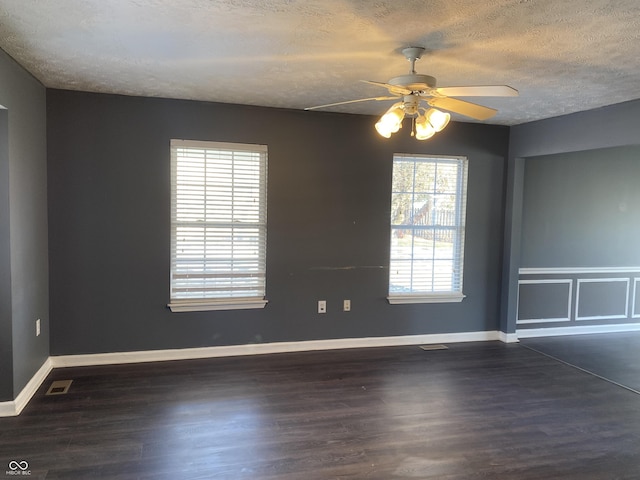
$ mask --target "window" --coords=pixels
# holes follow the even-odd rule
[[[394,303],[462,302],[463,263],[468,159],[461,157],[422,156],[414,155],[395,155],[393,163],[393,179],[391,205],[391,232],[389,294],[388,301]]]
[[[261,308],[265,306],[266,240],[266,209],[267,147],[259,145],[229,144],[176,140],[171,140],[171,250],[170,307],[172,311],[187,311],[250,308]]]

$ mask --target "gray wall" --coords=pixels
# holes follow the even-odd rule
[[[640,251],[636,242],[640,235],[640,146],[602,149],[537,157],[527,159],[525,169],[522,233],[521,267],[619,267],[640,266]]]
[[[506,202],[503,261],[503,292],[501,304],[500,323],[501,329],[506,332],[515,332],[517,312],[518,270],[523,260],[522,246],[524,242],[522,220],[525,183],[525,165],[536,161],[535,157],[576,152],[588,152],[593,150],[638,145],[640,136],[637,120],[640,110],[640,100],[636,100],[593,110],[511,127],[510,134],[509,157],[507,166],[506,183],[507,197]],[[606,261],[592,258],[591,262],[596,264]],[[552,258],[545,258],[542,262],[547,264]],[[589,184],[594,181],[590,177]]]
[[[13,399],[13,359],[11,301],[11,270],[10,237],[9,184],[8,122],[8,111],[2,108],[0,112],[0,401]]]
[[[628,323],[637,322],[639,312],[632,303],[637,289],[635,278],[640,277],[640,254],[635,239],[640,238],[640,190],[637,185],[640,174],[640,146],[626,146],[526,158],[524,173],[521,257],[521,267],[532,268],[571,269],[554,275],[553,270],[533,275],[521,273],[519,278],[527,280],[519,288],[518,318],[519,328],[563,327]],[[575,268],[589,268],[589,272],[580,271]],[[573,289],[565,292],[569,281]],[[556,313],[548,312],[551,306]]]
[[[640,144],[640,130],[637,119],[640,108],[640,100],[632,101],[592,110],[524,124],[512,127],[510,133],[510,158],[520,158],[590,150],[612,147],[634,145]]]
[[[509,129],[505,127],[455,123],[428,142],[417,142],[404,130],[389,140],[378,137],[373,128],[374,118],[369,117],[49,90],[47,103],[51,322],[51,354],[73,354],[337,338],[496,330],[499,306],[504,172]],[[267,307],[263,310],[183,313],[168,311],[169,243],[169,142],[171,138],[266,144],[269,149]],[[460,304],[388,305],[386,301],[388,268],[390,190],[393,152],[467,155],[470,160],[464,282],[465,300]],[[317,300],[328,300],[328,314],[315,313]],[[352,312],[345,313],[339,310],[344,298],[352,299]]]
[[[4,288],[9,274],[11,303],[3,305],[0,329],[3,362],[7,360],[6,347],[11,343],[11,378],[7,380],[7,367],[0,369],[0,400],[11,400],[17,395],[47,358],[49,354],[48,321],[48,266],[47,221],[46,130],[46,91],[42,85],[4,53],[0,50],[0,104],[7,108],[7,125],[8,157],[0,159],[1,168],[4,178],[0,182],[0,193],[3,203],[0,218],[0,265],[4,270],[1,282]],[[41,317],[43,332],[40,337],[35,337],[35,321]],[[8,175],[8,217],[7,212],[7,171]],[[10,265],[7,273],[7,254]],[[3,301],[8,296],[4,290]]]

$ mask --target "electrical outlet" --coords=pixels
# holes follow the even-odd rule
[[[318,313],[322,314],[326,313],[326,301],[324,300],[319,300],[318,303]]]
[[[42,320],[38,319],[36,321],[36,336],[40,336],[41,330],[41,321]]]
[[[349,299],[344,299],[343,302],[343,310],[344,312],[348,312],[351,311],[351,303]]]

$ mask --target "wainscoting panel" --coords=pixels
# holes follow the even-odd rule
[[[519,272],[518,304],[517,313],[517,336],[538,336],[545,330],[561,332],[568,335],[573,330],[577,333],[584,333],[583,330],[596,329],[600,332],[606,332],[608,327],[618,332],[626,326],[631,330],[637,329],[640,323],[640,267],[581,267],[577,268],[522,268]]]
[[[576,307],[575,320],[595,320],[620,319],[628,317],[629,286],[629,278],[621,278],[585,279],[581,278],[577,280]]]
[[[635,277],[633,283],[632,314],[632,318],[640,318],[640,296],[639,292],[640,282],[640,277]]]
[[[572,279],[534,279],[532,280],[520,280],[518,292],[518,313],[517,324],[560,322],[569,322],[571,315],[571,303],[573,284]]]

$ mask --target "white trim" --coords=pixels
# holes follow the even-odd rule
[[[612,273],[627,273],[640,272],[640,267],[552,267],[548,268],[519,268],[519,275],[534,275],[557,274],[579,274]]]
[[[570,322],[570,318],[541,318],[539,319],[534,319],[516,320],[516,324],[519,325],[530,324],[553,323]]]
[[[574,317],[576,321],[594,320],[621,319],[628,318],[629,290],[629,278],[590,278],[588,279],[577,279],[575,313]],[[626,291],[624,311],[623,315],[618,314],[614,315],[601,315],[581,317],[579,316],[580,294],[580,287],[581,283],[613,283],[616,282],[626,282]]]
[[[171,139],[170,144],[171,170],[170,235],[171,239],[169,284],[170,288],[169,304],[172,311],[201,311],[249,308],[264,308],[264,304],[245,304],[242,300],[264,300],[266,288],[267,189],[267,168],[268,158],[266,145],[234,144]],[[231,255],[228,251],[237,240],[243,244],[244,259]],[[238,216],[236,200],[243,204],[252,203],[251,212]],[[211,175],[224,177],[220,185],[206,185]],[[210,264],[216,258],[223,262]],[[209,214],[214,210],[221,210],[215,215]],[[212,203],[212,197],[220,198]],[[202,245],[199,250],[193,245]]]
[[[499,340],[503,342],[504,343],[515,343],[519,342],[518,334],[516,333],[507,333],[500,331],[498,332],[499,336]]]
[[[559,322],[569,322],[571,313],[571,305],[573,286],[573,279],[526,279],[518,281],[517,301],[516,314],[516,324],[546,323]],[[566,317],[552,318],[522,319],[519,318],[520,287],[523,284],[565,284],[565,283],[569,284],[567,304],[567,313]]]
[[[630,323],[627,324],[593,325],[584,325],[568,327],[559,327],[528,329],[521,329],[517,330],[517,334],[520,339],[551,336],[572,335],[623,332],[640,331],[640,323]]]
[[[450,212],[452,217],[445,227],[430,213],[423,223],[409,218],[413,213],[405,218],[394,218],[393,211],[389,217],[391,239],[389,250],[388,295],[387,299],[390,304],[437,303],[461,302],[463,297],[465,229],[468,191],[468,181],[469,159],[465,156],[443,156],[423,154],[403,154],[393,153],[392,178],[397,178],[400,165],[410,166],[414,178],[419,165],[435,167],[435,182],[439,177],[438,165],[444,168],[442,175],[449,176],[452,189],[449,193],[453,200]],[[438,266],[438,258],[421,257],[413,249],[408,253],[401,247],[393,243],[398,231],[407,231],[413,236],[426,229],[435,232],[444,229],[453,235],[450,267]],[[434,286],[442,274],[442,281],[449,277],[450,286],[444,291],[434,291],[427,293],[416,285],[419,277]],[[398,194],[405,194],[411,197],[410,210],[418,207],[414,180],[412,187],[405,189],[391,188],[391,204]],[[437,194],[435,184],[428,188],[418,191],[428,197]],[[395,280],[411,292],[402,294],[392,287]],[[447,174],[445,166],[455,169]],[[403,270],[402,275],[396,269]],[[410,300],[402,297],[414,297]],[[409,284],[405,284],[408,278]]]
[[[29,381],[18,395],[14,401],[0,402],[0,417],[13,416],[19,415],[32,397],[44,381],[53,368],[53,363],[50,356]]]
[[[434,334],[382,337],[352,338],[291,342],[285,342],[180,349],[122,352],[93,354],[56,356],[51,357],[54,368],[163,361],[224,357],[323,350],[415,345],[422,344],[471,342],[478,341],[492,341],[501,339],[497,331],[475,332]]]
[[[268,149],[268,145],[258,144],[232,143],[226,142],[218,142],[183,139],[170,139],[170,145],[171,147],[211,149],[231,151],[242,149],[250,150],[263,153],[267,153]]]
[[[414,295],[391,295],[387,297],[388,304],[406,304],[429,303],[460,303],[466,296],[460,293],[446,293],[444,294],[436,294]]]
[[[351,338],[294,342],[287,342],[179,349],[124,352],[93,354],[53,356],[48,358],[16,398],[14,401],[0,402],[0,417],[19,415],[51,371],[55,368],[166,361],[281,353],[325,350],[429,344],[456,343],[499,340],[506,343],[517,342],[517,335],[494,331],[470,332],[381,337]]]
[[[639,280],[640,282],[640,277],[634,277],[633,291],[632,302],[632,318],[640,318],[640,313],[636,313],[636,299],[637,287]]]
[[[269,301],[262,299],[255,299],[230,298],[222,300],[200,300],[196,301],[190,300],[175,300],[167,305],[173,312],[213,311],[220,310],[254,309],[264,308]]]
[[[15,416],[18,414],[16,412],[15,401],[3,401],[5,402],[0,402],[0,418],[4,417]]]
[[[14,416],[18,415],[16,408],[16,406],[15,401],[3,401],[5,402],[0,402],[0,418],[5,417]]]

